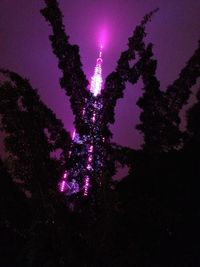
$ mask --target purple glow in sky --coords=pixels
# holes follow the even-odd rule
[[[106,45],[108,45],[109,39],[108,37],[109,33],[108,27],[105,26],[107,25],[102,25],[99,30],[97,28],[97,37],[98,43],[101,48],[102,45],[102,48],[106,48]]]
[[[159,12],[155,15],[152,21],[147,27],[147,41],[151,41],[154,45],[154,53],[158,61],[157,75],[160,80],[163,89],[177,78],[178,74],[195,49],[200,38],[200,0],[194,0],[126,0],[103,0],[99,1],[87,0],[78,0],[70,1],[60,0],[60,6],[62,10],[66,27],[66,32],[70,37],[71,43],[79,45],[83,68],[89,80],[92,75],[98,54],[100,44],[104,45],[103,54],[103,80],[115,67],[121,51],[126,50],[128,39],[135,27],[146,13],[158,7],[160,8]],[[73,133],[73,119],[68,100],[59,86],[59,79],[61,75],[57,67],[57,60],[52,52],[48,36],[51,30],[39,11],[44,5],[43,0],[0,0],[0,67],[8,68],[17,72],[23,76],[30,79],[31,84],[38,89],[42,99],[50,108],[54,110],[59,118],[64,122],[66,129]],[[114,141],[137,149],[142,142],[142,137],[134,127],[138,123],[140,111],[136,105],[138,97],[142,94],[141,89],[144,85],[140,82],[135,87],[128,86],[124,98],[118,101],[116,109],[116,123],[111,128],[114,134]]]

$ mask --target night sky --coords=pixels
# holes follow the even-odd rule
[[[121,51],[126,50],[127,41],[133,30],[147,12],[159,7],[159,11],[147,27],[148,35],[146,39],[154,44],[154,53],[158,61],[157,75],[161,82],[161,88],[163,89],[177,78],[178,74],[195,49],[200,38],[200,0],[125,0],[103,0],[99,1],[89,0],[76,0],[70,1],[60,0],[60,6],[64,16],[64,22],[66,26],[66,32],[70,37],[71,43],[79,45],[83,68],[89,81],[93,72],[100,42],[104,43],[103,58],[103,79],[107,76],[115,67]],[[72,132],[73,128],[73,119],[68,100],[63,91],[59,87],[59,79],[61,75],[57,67],[57,60],[52,52],[48,36],[50,32],[50,28],[40,13],[40,9],[45,6],[42,0],[0,0],[0,66],[17,72],[30,80],[33,87],[38,89],[42,99],[57,115],[64,122],[66,129]],[[142,144],[142,136],[133,128],[139,121],[139,110],[135,104],[142,93],[142,82],[135,86],[128,86],[123,100],[119,100],[116,109],[116,124],[112,126],[115,142],[137,148]]]

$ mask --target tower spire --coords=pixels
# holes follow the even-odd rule
[[[91,83],[90,90],[91,92],[95,97],[101,93],[103,79],[102,78],[102,61],[103,63],[102,56],[102,51],[103,47],[101,44],[99,52],[99,57],[97,58],[96,65],[95,67],[93,76],[91,78]]]

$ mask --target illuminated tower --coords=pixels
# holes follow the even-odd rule
[[[94,74],[91,79],[91,83],[90,88],[91,93],[96,97],[97,95],[101,94],[102,84],[103,80],[102,79],[102,65],[101,67],[102,63],[102,45],[100,48],[99,56],[97,60],[94,72]]]
[[[70,163],[68,169],[65,171],[61,180],[59,183],[59,188],[65,195],[70,196],[75,194],[80,196],[81,195],[85,197],[89,195],[90,191],[94,191],[96,186],[101,186],[101,180],[102,172],[104,164],[104,151],[103,146],[105,138],[103,137],[101,128],[102,122],[102,117],[101,113],[102,105],[101,93],[103,80],[102,79],[102,45],[100,49],[93,75],[91,78],[90,90],[90,94],[85,103],[85,107],[83,108],[82,115],[83,122],[88,130],[86,134],[82,134],[82,135],[75,130],[72,137],[72,142],[71,149],[69,152],[69,161]]]

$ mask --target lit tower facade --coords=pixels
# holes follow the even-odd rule
[[[64,195],[69,196],[76,195],[86,197],[91,193],[95,191],[95,188],[101,185],[101,179],[103,170],[104,162],[104,146],[105,138],[102,133],[102,100],[101,95],[103,78],[102,80],[102,45],[100,49],[93,75],[91,78],[90,89],[90,96],[86,99],[82,114],[83,127],[87,129],[84,134],[80,134],[75,129],[73,134],[72,139],[71,149],[68,157],[69,161],[69,165],[63,175],[59,183],[59,189]]]

